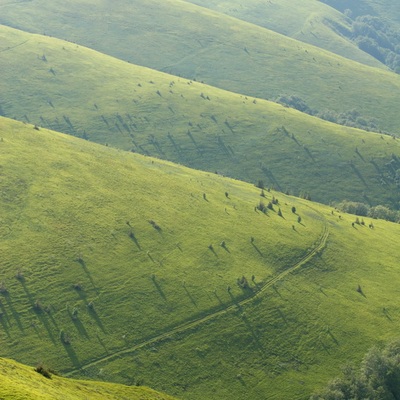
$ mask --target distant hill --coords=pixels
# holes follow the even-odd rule
[[[395,24],[400,24],[400,10],[396,1],[390,0],[378,0],[380,1],[372,0],[323,0],[321,1],[343,12],[347,9],[352,11],[352,17],[355,17],[363,15],[370,15],[379,17],[383,17]]]
[[[71,400],[91,399],[96,400],[112,399],[149,400],[173,400],[172,397],[158,393],[147,388],[129,387],[121,385],[108,383],[88,381],[80,381],[69,379],[65,379],[51,373],[45,377],[35,371],[33,367],[28,367],[11,360],[0,358],[0,398],[8,400],[52,400],[56,399]],[[44,366],[38,366],[44,369],[44,373],[49,374],[49,371]]]
[[[195,399],[245,398],[259,400],[269,398],[305,398],[338,372],[341,365],[350,360],[359,360],[371,345],[396,336],[400,311],[396,295],[398,291],[398,240],[400,225],[343,214],[332,208],[272,191],[262,191],[252,185],[135,154],[125,152],[7,119],[0,118],[0,152],[1,156],[0,195],[1,222],[0,343],[3,355],[31,365],[40,362],[67,375],[149,386],[180,398]]]
[[[277,2],[262,2],[255,0],[249,0],[244,3],[239,0],[227,2],[219,0],[185,0],[191,3],[208,8],[271,30],[327,50],[342,56],[371,66],[385,68],[382,63],[360,49],[343,34],[351,30],[351,21],[342,14],[321,2],[313,0],[304,0],[300,2],[294,2],[290,0],[281,0]]]
[[[228,92],[195,82],[129,64],[76,45],[55,39],[2,27],[0,31],[4,50],[0,62],[3,78],[0,105],[4,115],[23,121],[50,128],[104,144],[181,163],[193,168],[206,170],[241,179],[255,184],[261,180],[266,187],[272,187],[298,195],[310,195],[313,199],[327,203],[345,199],[364,202],[373,205],[382,204],[397,208],[399,193],[396,172],[399,167],[400,148],[398,140],[391,137],[338,126],[267,101]],[[395,75],[379,72],[377,80],[369,80],[370,90],[396,85]],[[381,109],[385,105],[394,112],[396,95],[393,90],[392,97],[380,98]]]
[[[347,32],[343,30],[343,34],[349,38],[361,49],[371,55],[397,73],[400,73],[400,11],[397,2],[388,0],[378,1],[365,0],[361,1],[350,1],[344,2],[340,0],[336,1],[327,1],[327,3],[340,10],[350,18],[352,23],[351,29]]]
[[[0,23],[27,31],[50,35],[86,46],[127,61],[191,79],[195,79],[220,88],[250,96],[275,100],[280,95],[294,95],[303,99],[310,108],[323,112],[340,113],[355,109],[365,120],[374,119],[378,129],[393,133],[397,131],[399,117],[397,112],[399,80],[397,76],[380,69],[373,69],[362,66],[357,63],[250,23],[185,2],[174,0],[139,0],[134,2],[122,0],[117,3],[107,0],[93,8],[91,0],[82,0],[71,3],[54,0],[50,5],[44,0],[35,0],[30,2],[6,4],[1,8]]]

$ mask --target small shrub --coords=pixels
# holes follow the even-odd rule
[[[238,279],[237,282],[239,286],[243,289],[247,289],[249,288],[249,284],[247,278],[244,276],[241,277],[243,278]]]
[[[265,188],[264,181],[262,180],[258,180],[257,185],[256,183],[256,187],[261,188],[259,189],[263,189]]]
[[[5,282],[1,282],[0,287],[0,293],[4,295],[8,294],[8,290],[4,283]]]
[[[37,312],[41,312],[43,311],[43,307],[40,301],[38,300],[36,300],[33,306],[34,310]]]
[[[257,209],[264,213],[267,213],[267,208],[264,203],[263,201],[260,201],[258,205],[256,206],[256,210]]]
[[[51,370],[47,368],[41,363],[39,363],[34,370],[45,377],[46,378],[51,379],[52,373],[51,375]]]
[[[71,315],[71,316],[73,320],[77,320],[78,318],[78,309],[75,307],[72,312]]]
[[[22,271],[18,271],[16,275],[17,276],[15,276],[18,281],[23,282],[25,279],[23,274]]]
[[[73,288],[77,291],[82,291],[83,289],[82,285],[79,283],[77,283],[73,285]]]
[[[67,333],[65,333],[62,329],[60,332],[60,339],[63,344],[69,345],[71,342],[69,337]]]

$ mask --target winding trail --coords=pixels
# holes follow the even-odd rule
[[[213,312],[209,314],[181,324],[165,333],[155,336],[137,344],[109,355],[103,356],[89,362],[79,368],[66,371],[63,375],[68,377],[103,362],[112,360],[121,356],[128,354],[145,347],[164,340],[178,333],[181,333],[191,329],[212,319],[238,309],[251,302],[256,298],[260,296],[263,292],[288,275],[299,269],[308,262],[325,247],[329,234],[329,230],[325,218],[323,221],[324,225],[323,230],[320,236],[317,240],[312,250],[310,251],[294,265],[269,280],[262,285],[248,297],[240,301],[234,303],[222,309]]]

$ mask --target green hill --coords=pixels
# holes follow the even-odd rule
[[[264,196],[252,185],[150,158],[128,153],[2,118],[0,122],[0,142],[1,166],[0,193],[1,225],[0,344],[4,355],[28,364],[39,361],[70,376],[145,385],[181,398],[197,399],[251,398],[305,398],[337,373],[344,361],[359,359],[371,345],[398,335],[397,321],[400,316],[397,294],[399,225],[377,220],[354,223],[354,216],[342,215],[331,208],[266,190]],[[273,211],[266,206],[273,201]]]
[[[228,3],[220,0],[187,0],[187,1],[231,16],[271,30],[324,49],[345,57],[371,66],[385,68],[382,63],[360,49],[342,34],[351,30],[351,22],[344,15],[321,2],[313,0],[305,0],[295,3],[289,0],[281,0],[277,2],[262,2],[255,0],[248,0],[245,4],[239,0],[232,1]]]
[[[1,31],[3,50],[0,65],[3,75],[1,105],[3,115],[85,138],[96,142],[166,159],[198,169],[206,170],[241,179],[253,183],[263,180],[266,186],[297,194],[308,193],[315,200],[327,203],[344,199],[397,207],[399,200],[396,172],[399,168],[400,149],[398,139],[334,125],[273,103],[223,91],[215,88],[126,63],[85,48],[51,38],[25,33],[2,26]],[[386,104],[389,110],[397,110],[394,105]],[[371,85],[379,85],[379,81],[370,80]],[[395,101],[396,95],[393,91],[393,97],[384,100]]]
[[[384,18],[400,26],[400,11],[398,5],[395,1],[389,0],[328,0],[323,0],[323,2],[331,6],[336,8],[342,12],[348,9],[352,11],[352,16],[355,17],[365,15],[370,15]]]
[[[68,400],[89,399],[109,399],[154,400],[172,400],[173,398],[169,396],[161,394],[145,388],[129,387],[115,384],[107,383],[80,381],[62,378],[56,375],[51,375],[50,379],[38,374],[32,367],[28,367],[11,360],[0,358],[0,398],[10,400],[43,400],[47,399],[51,400],[58,399]]]
[[[383,70],[370,68],[299,41],[294,40],[261,27],[189,3],[176,0],[139,0],[134,3],[124,0],[118,2],[104,1],[94,7],[92,1],[82,0],[70,2],[35,0],[29,2],[5,4],[2,8],[0,23],[32,32],[43,33],[81,44],[127,61],[191,79],[196,79],[227,90],[261,98],[275,99],[280,95],[295,95],[302,98],[312,109],[337,113],[356,109],[364,119],[375,118],[378,129],[396,133],[400,118],[397,113],[399,77]]]

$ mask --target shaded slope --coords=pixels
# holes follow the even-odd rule
[[[359,49],[356,45],[342,34],[351,30],[351,23],[344,15],[316,0],[307,0],[295,3],[289,0],[281,0],[277,2],[262,2],[255,0],[248,1],[244,4],[239,0],[227,2],[219,0],[187,0],[187,1],[231,16],[271,30],[327,50],[347,58],[372,66],[386,68],[383,64],[368,54]]]
[[[304,98],[311,108],[341,112],[355,108],[366,118],[375,118],[379,129],[395,132],[398,118],[394,105],[398,99],[396,88],[399,84],[398,77],[389,73],[362,67],[355,63],[301,42],[296,41],[263,28],[179,0],[138,0],[133,3],[127,0],[116,2],[105,1],[94,9],[90,0],[76,0],[67,4],[57,0],[48,5],[44,0],[35,0],[28,3],[15,3],[3,6],[0,22],[26,30],[50,35],[76,42],[128,61],[192,79],[203,80],[212,85],[232,91],[262,98],[274,99],[281,94],[293,94]]]
[[[344,0],[323,0],[323,2],[328,4],[342,12],[349,8],[352,12],[352,16],[355,17],[363,15],[369,15],[381,17],[385,18],[396,24],[400,27],[400,11],[397,2],[392,0],[352,0],[348,1]]]
[[[92,399],[111,399],[152,400],[172,400],[173,398],[169,396],[161,394],[146,388],[129,387],[121,385],[98,382],[89,382],[65,379],[52,374],[51,379],[46,378],[34,371],[34,368],[25,366],[14,361],[0,358],[0,398],[10,400],[48,400],[61,399],[65,400]]]
[[[101,143],[174,161],[191,167],[220,173],[254,183],[262,179],[266,185],[296,194],[309,193],[313,199],[327,203],[347,199],[375,204],[387,204],[397,208],[399,193],[395,178],[396,157],[400,156],[399,141],[390,137],[364,132],[331,124],[267,101],[246,97],[129,64],[76,45],[3,27],[1,29],[3,49],[0,65],[3,77],[1,107],[5,115],[34,124],[48,127]],[[393,75],[359,66],[361,70],[377,72],[381,79],[369,80],[369,91],[387,86],[391,95],[379,99],[382,116],[396,111],[397,83]]]

